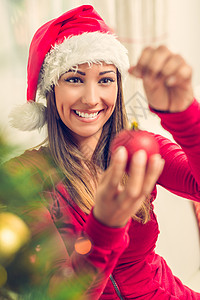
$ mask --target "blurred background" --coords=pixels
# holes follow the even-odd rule
[[[0,53],[0,74],[1,92],[0,109],[1,114],[0,121],[0,127],[8,141],[21,146],[19,151],[21,152],[42,142],[46,136],[45,129],[40,132],[21,132],[9,126],[8,114],[15,105],[23,104],[26,100],[26,69],[29,44],[34,33],[42,24],[72,8],[84,4],[92,4],[99,13],[116,33],[121,41],[128,49],[131,64],[135,64],[143,48],[148,45],[155,46],[165,44],[173,51],[182,55],[193,68],[193,85],[198,99],[200,94],[200,40],[200,0],[194,0],[93,0],[89,1],[75,0],[0,0],[0,22],[1,26],[0,37],[1,42]],[[191,280],[200,265],[200,256],[199,233],[195,216],[191,203],[178,197],[173,196],[161,189],[159,193],[159,200],[156,205],[156,210],[159,217],[160,227],[162,232],[157,247],[158,252],[164,256],[175,273],[187,284],[196,289],[200,287],[200,271],[194,285]],[[157,117],[148,112],[146,98],[142,88],[141,81],[129,77],[125,85],[125,100],[129,118],[135,118],[142,129],[146,129],[170,137],[161,127]]]

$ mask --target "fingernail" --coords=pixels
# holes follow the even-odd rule
[[[160,163],[162,159],[160,154],[152,154],[154,155],[150,156],[150,158],[152,161],[153,162],[156,164],[159,164]]]
[[[161,158],[162,157],[158,154],[159,155],[155,155],[154,158],[154,165],[160,168],[164,168],[163,167],[165,163],[165,160]]]
[[[138,151],[134,154],[133,158],[135,162],[142,161],[148,160],[147,159],[147,154],[145,150],[140,150]]]
[[[127,152],[125,147],[123,146],[121,146],[117,148],[115,152],[115,155],[119,156],[118,155],[120,156],[125,153]]]
[[[166,84],[169,86],[174,85],[176,82],[176,77],[175,76],[171,76],[166,80]]]
[[[161,155],[159,153],[157,154],[153,154],[152,157],[156,160],[157,160],[161,159]]]
[[[135,67],[133,66],[131,66],[128,70],[129,73],[132,73]]]

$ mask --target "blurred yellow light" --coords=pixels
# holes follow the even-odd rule
[[[0,213],[0,262],[3,263],[10,259],[30,240],[31,235],[30,231],[28,227],[22,219],[16,215],[8,212],[3,212],[5,213]]]
[[[3,252],[11,252],[15,253],[18,249],[20,245],[19,244],[19,239],[15,232],[9,228],[4,228],[0,230],[0,254],[3,248]]]

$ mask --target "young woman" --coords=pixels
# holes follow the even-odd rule
[[[58,281],[67,282],[72,274],[93,274],[92,281],[86,285],[86,299],[194,299],[200,299],[200,295],[182,284],[180,280],[174,276],[163,258],[156,254],[154,250],[159,231],[157,221],[153,209],[153,202],[156,197],[155,185],[159,184],[176,194],[199,201],[200,170],[198,166],[200,162],[200,106],[194,98],[191,83],[191,69],[181,57],[170,52],[166,47],[145,48],[136,66],[129,68],[127,52],[101,18],[90,5],[85,5],[74,9],[45,24],[38,30],[33,38],[29,51],[27,103],[12,113],[12,125],[23,130],[31,130],[42,127],[46,122],[48,131],[48,144],[38,150],[28,151],[10,163],[14,167],[18,164],[31,166],[34,171],[34,176],[44,185],[44,181],[40,177],[41,171],[54,182],[51,193],[43,193],[49,202],[49,212],[55,224],[59,223],[56,241],[62,245],[62,251],[57,255],[59,267],[50,281],[50,289],[55,292]],[[111,142],[118,132],[127,127],[127,119],[123,99],[122,82],[128,69],[130,74],[142,79],[151,110],[160,117],[162,126],[171,133],[179,145],[175,144],[163,137],[155,135],[160,147],[161,155],[152,155],[148,161],[145,151],[141,150],[135,153],[132,157],[129,176],[125,173],[127,153],[124,147],[120,147],[111,157],[109,149]],[[44,96],[48,102],[46,108],[37,100]],[[54,163],[53,167],[46,158],[50,156]],[[57,175],[57,169],[61,170],[61,177]]]

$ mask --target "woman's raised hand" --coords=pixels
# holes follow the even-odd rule
[[[121,182],[125,171],[127,160],[127,150],[123,147],[119,147],[112,157],[110,166],[103,174],[101,180],[97,189],[94,209],[93,211],[94,215],[99,221],[108,226],[115,227],[121,227],[125,226],[131,216],[137,213],[142,203],[152,191],[156,182],[160,175],[164,166],[164,162],[159,154],[152,155],[147,162],[147,156],[144,150],[137,151],[132,157],[130,167],[129,176],[125,186],[122,186]]]
[[[172,112],[179,112],[184,110],[192,103],[193,99],[193,92],[191,83],[192,73],[191,67],[187,64],[181,56],[173,53],[165,46],[160,46],[154,49],[155,48],[148,47],[143,50],[141,55],[136,65],[136,66],[130,68],[128,72],[138,78],[142,78],[144,87],[147,97],[149,103],[151,107],[157,110],[167,111]]]

